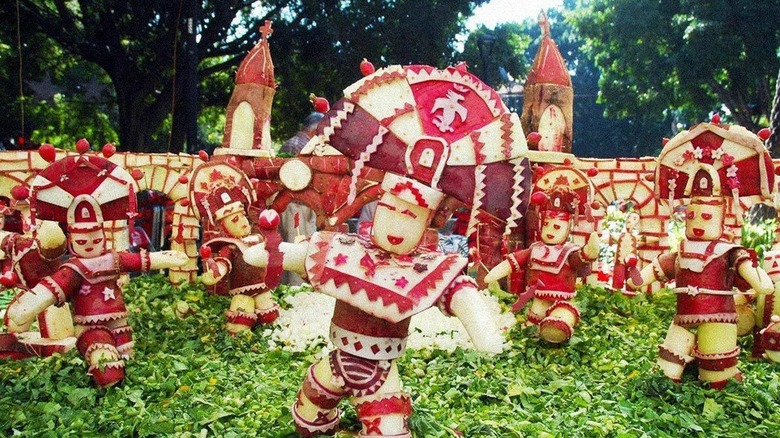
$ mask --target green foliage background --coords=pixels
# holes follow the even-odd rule
[[[542,344],[532,331],[517,326],[508,333],[513,346],[504,353],[494,357],[460,349],[453,354],[435,350],[409,351],[400,361],[400,372],[415,405],[410,425],[416,437],[493,437],[558,436],[577,437],[774,436],[780,428],[780,377],[775,366],[762,362],[748,362],[744,351],[741,367],[747,379],[741,384],[732,383],[723,391],[714,391],[699,383],[693,374],[686,375],[681,385],[673,384],[653,369],[657,350],[673,313],[674,297],[667,292],[632,300],[600,289],[582,289],[578,299],[584,317],[571,342],[564,349]],[[307,366],[313,362],[315,352],[295,353],[268,350],[267,340],[259,334],[229,338],[222,328],[227,298],[206,295],[199,286],[170,287],[162,276],[134,278],[126,293],[137,338],[136,358],[129,363],[127,379],[119,386],[105,390],[94,389],[85,373],[85,364],[76,352],[44,359],[0,362],[0,434],[30,436],[148,436],[153,435],[294,437],[290,408]],[[360,428],[353,410],[346,404],[342,427],[353,434]],[[187,302],[197,313],[183,319],[176,318],[173,309],[177,301]],[[742,339],[743,348],[749,349],[750,339]]]

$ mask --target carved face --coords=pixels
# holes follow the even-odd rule
[[[724,216],[723,205],[709,205],[694,203],[687,206],[686,221],[686,238],[690,240],[710,241],[718,239],[723,235],[724,229],[723,224]]]
[[[72,255],[82,258],[93,258],[102,255],[106,248],[106,240],[105,235],[102,229],[96,229],[98,230],[87,232],[71,232],[69,235],[70,251]]]
[[[570,221],[565,219],[554,217],[543,217],[540,235],[541,240],[544,244],[553,245],[563,244],[567,239],[570,233]]]
[[[242,211],[238,211],[223,218],[221,222],[223,230],[232,237],[237,238],[241,238],[249,235],[251,231],[251,227],[246,216]]]
[[[638,229],[640,218],[639,214],[634,212],[630,212],[626,217],[625,222],[626,232],[630,232],[635,229]]]
[[[385,193],[378,202],[371,231],[372,240],[377,246],[386,251],[401,255],[413,252],[420,242],[430,222],[432,210],[407,202],[389,193]]]

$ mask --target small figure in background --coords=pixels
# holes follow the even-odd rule
[[[612,277],[612,287],[614,292],[619,292],[624,295],[634,297],[637,291],[629,290],[625,287],[627,277],[633,275],[635,279],[638,278],[640,268],[639,263],[638,252],[641,246],[647,243],[647,238],[641,234],[640,222],[641,218],[638,212],[629,209],[625,216],[625,227],[623,231],[616,236],[610,235],[608,239],[610,244],[616,244],[613,270]]]
[[[599,250],[599,235],[595,232],[591,233],[585,246],[581,247],[568,241],[572,226],[572,220],[580,205],[581,201],[577,194],[559,185],[548,191],[537,191],[532,196],[532,202],[540,209],[541,227],[539,233],[541,241],[532,243],[529,248],[520,250],[508,255],[506,260],[494,267],[485,278],[486,283],[494,282],[514,272],[526,269],[527,289],[512,308],[517,313],[532,296],[533,302],[527,313],[528,322],[538,326],[540,335],[544,340],[553,343],[561,343],[570,339],[580,318],[579,310],[572,301],[576,296],[576,282],[578,277],[586,277],[590,272],[590,263],[597,258]]]
[[[258,219],[259,233],[253,233],[246,209],[256,200],[256,195],[248,178],[241,170],[225,162],[209,162],[198,167],[193,173],[190,186],[191,200],[204,224],[204,236],[201,252],[203,271],[201,281],[218,293],[227,293],[232,297],[230,307],[226,314],[226,329],[232,334],[252,329],[256,324],[271,324],[279,317],[279,309],[271,292],[278,286],[282,270],[281,256],[275,251],[270,255],[263,249],[267,243],[270,248],[277,248],[282,239],[278,231],[279,214],[272,210],[264,210]],[[257,246],[255,253],[249,250]]]
[[[780,314],[780,251],[766,251],[764,255],[764,267],[774,284],[773,293],[759,296],[756,301],[755,324],[753,328],[754,339],[752,353],[752,358],[759,358],[764,357],[773,362],[780,363],[780,320],[777,319]]]

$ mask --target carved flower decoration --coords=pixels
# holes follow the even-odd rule
[[[704,154],[704,153],[703,149],[699,147],[695,147],[692,152],[693,157],[697,159],[697,160],[701,160],[703,158]]]
[[[722,147],[720,147],[716,149],[711,151],[711,157],[715,160],[719,160],[725,153]]]
[[[338,253],[335,258],[335,262],[336,266],[340,266],[344,264],[348,261],[348,256],[342,253]]]
[[[725,153],[720,157],[721,161],[724,165],[729,166],[733,164],[734,162],[734,157],[729,154]]]
[[[738,178],[734,177],[732,178],[728,178],[726,182],[727,187],[731,190],[735,190],[739,189],[740,185]]]
[[[727,178],[736,178],[737,176],[737,170],[738,170],[736,166],[732,164],[727,170],[726,173]]]

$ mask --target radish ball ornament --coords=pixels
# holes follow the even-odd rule
[[[368,76],[374,73],[375,69],[374,65],[365,58],[364,57],[360,64],[360,70],[363,75],[364,76]]]
[[[318,97],[314,94],[310,94],[309,98],[313,106],[314,111],[322,113],[327,113],[330,109],[330,105],[327,99],[320,97]]]

